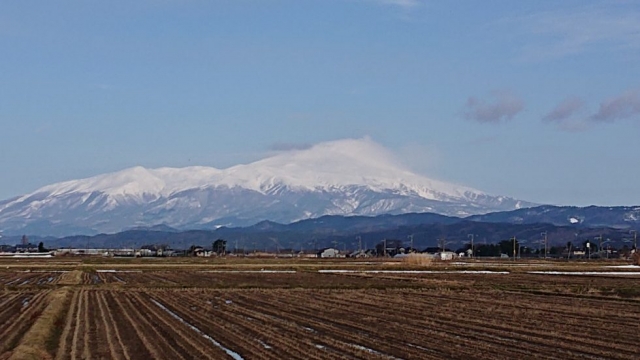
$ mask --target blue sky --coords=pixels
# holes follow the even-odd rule
[[[274,148],[366,135],[402,156],[417,172],[436,178],[539,203],[619,205],[640,204],[640,3],[631,1],[568,1],[277,0],[141,1],[17,1],[0,3],[0,198],[13,197],[53,182],[89,176],[139,165],[148,167],[202,165],[221,167],[257,160]]]

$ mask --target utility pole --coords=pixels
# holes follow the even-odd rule
[[[512,239],[513,243],[513,261],[517,260],[516,259],[516,238],[515,235]]]
[[[518,244],[518,259],[521,259],[521,251],[523,246],[521,245],[527,242],[526,240],[521,240]]]
[[[468,234],[468,238],[472,239],[471,240],[471,257],[473,258],[475,253],[474,252],[474,239],[476,235],[474,234]]]
[[[599,237],[594,237],[594,239],[598,239],[599,241],[598,252],[601,252],[602,250],[602,235],[597,236]]]
[[[385,237],[383,241],[384,245],[384,249],[383,251],[384,257],[387,257],[387,240]]]
[[[276,257],[278,257],[280,253],[280,245],[277,238],[275,237],[270,237],[269,239],[273,241],[275,245],[276,249]]]
[[[356,238],[358,241],[358,249],[360,253],[362,250],[362,241],[361,236],[357,235],[359,236],[356,236]]]
[[[414,249],[414,235],[412,234],[407,236],[410,240],[410,245],[412,252]]]
[[[545,260],[547,258],[548,248],[548,237],[547,239],[548,234],[546,230],[545,232],[542,232],[541,235],[543,237],[544,241],[544,256]]]
[[[636,253],[637,251],[637,231],[635,230],[629,230],[631,231],[629,232],[634,234],[634,249]]]

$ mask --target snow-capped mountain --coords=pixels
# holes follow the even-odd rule
[[[7,232],[27,232],[40,234],[114,232],[133,227],[163,224],[177,228],[211,228],[224,225],[249,225],[265,219],[284,223],[325,215],[375,215],[387,213],[428,212],[459,216],[517,209],[534,205],[506,197],[489,195],[477,190],[430,179],[412,172],[402,165],[384,148],[368,138],[340,140],[318,144],[308,149],[283,152],[249,164],[222,169],[199,167],[148,169],[137,167],[85,179],[68,181],[47,186],[26,195],[0,202],[0,230]]]

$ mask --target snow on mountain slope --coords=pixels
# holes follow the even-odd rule
[[[451,215],[477,214],[500,210],[508,210],[533,205],[509,198],[492,196],[477,190],[430,179],[413,173],[398,162],[390,152],[369,138],[342,140],[322,143],[305,150],[288,151],[248,164],[234,166],[223,170],[207,167],[166,168],[152,169],[137,167],[85,179],[68,181],[43,187],[32,193],[0,203],[0,228],[19,230],[38,223],[40,227],[73,226],[94,231],[118,231],[123,228],[164,224],[175,227],[194,227],[218,224],[243,225],[266,219],[285,222],[330,214],[353,215],[376,215],[386,213],[421,212],[428,211]]]
[[[413,191],[426,198],[434,199],[435,194],[457,197],[463,197],[469,193],[481,195],[482,192],[468,188],[455,186],[416,175],[401,166],[388,151],[368,138],[355,140],[343,140],[319,144],[307,150],[287,152],[246,165],[239,165],[223,170],[207,167],[199,167],[146,169],[142,167],[136,167],[109,174],[101,175],[86,179],[69,181],[43,187],[33,193],[46,193],[53,196],[76,192],[90,193],[96,191],[110,195],[136,198],[165,196],[187,189],[212,186],[240,187],[264,193],[271,191],[274,187],[283,186],[313,191],[352,185],[366,186],[371,189],[382,190]]]

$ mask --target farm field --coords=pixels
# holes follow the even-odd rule
[[[300,266],[278,260],[262,259],[263,266],[254,269],[255,263],[210,262],[181,267],[174,263],[167,263],[168,270],[155,263],[104,262],[99,266],[92,262],[38,262],[37,270],[26,271],[24,262],[17,265],[4,259],[0,272],[0,359],[335,359],[636,359],[640,340],[640,268],[624,269],[635,274],[621,276],[603,264],[571,265],[571,271],[606,269],[597,275],[557,275],[530,273],[538,264],[522,264],[524,269],[471,271],[478,266],[437,264],[424,268],[408,268],[398,264],[393,271],[388,263],[370,263],[362,270],[352,262],[317,262]],[[567,265],[548,266],[549,270],[570,269]]]

